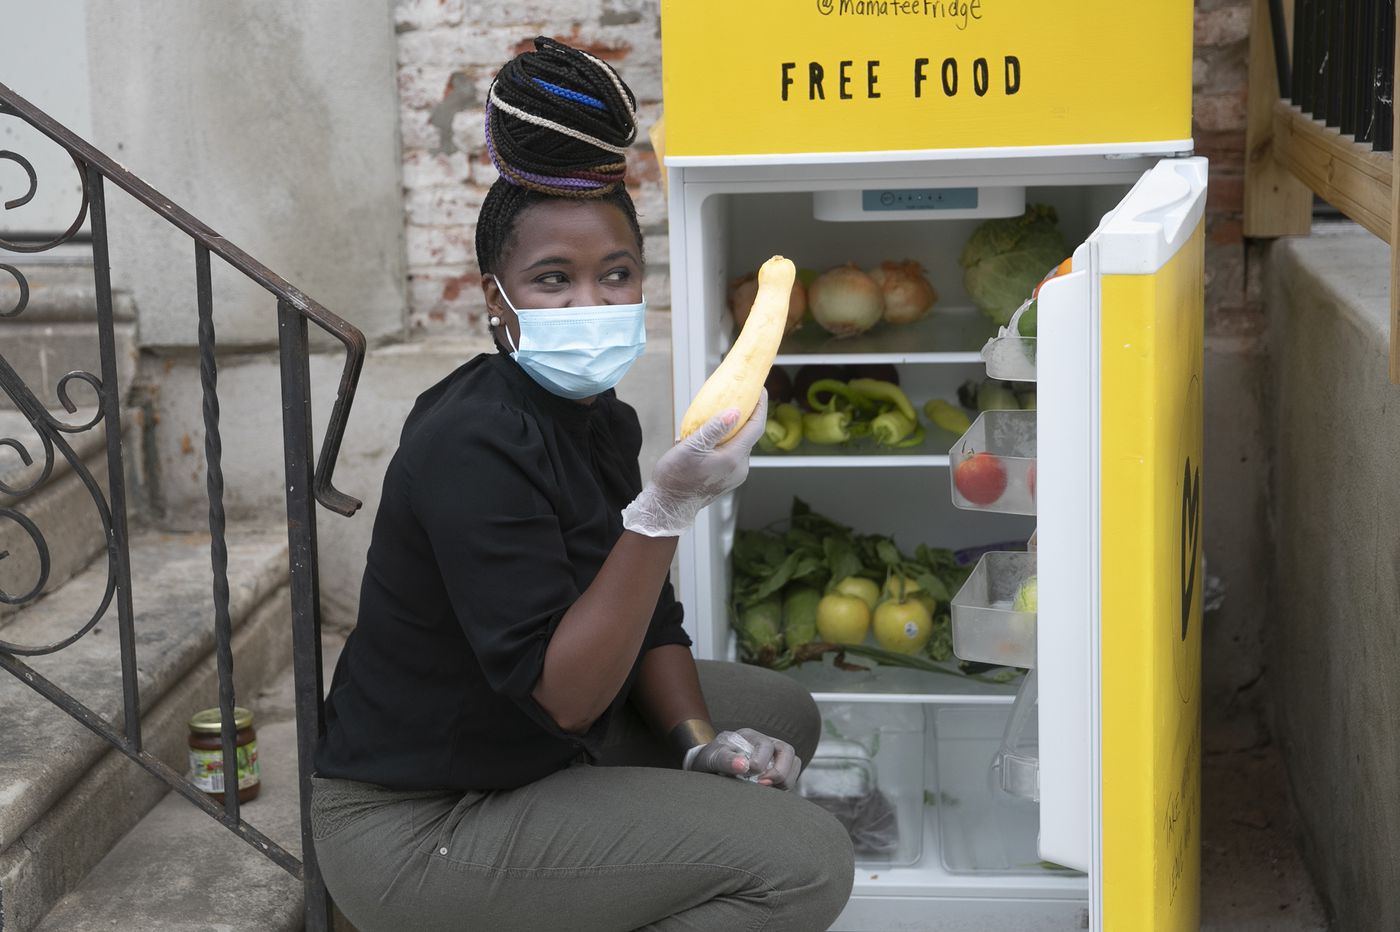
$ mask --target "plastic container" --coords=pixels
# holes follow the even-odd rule
[[[996,551],[984,554],[971,574],[950,604],[954,654],[962,660],[1029,668],[1035,667],[1036,659],[1036,612],[1018,611],[1013,607],[1022,587],[1036,575],[1036,553]]]
[[[925,713],[923,705],[884,703],[822,703],[823,737],[796,788],[800,795],[832,813],[850,833],[857,863],[884,866],[910,866],[920,861],[923,844],[923,797],[925,778]]]
[[[992,766],[1003,744],[996,735],[1005,733],[1015,706],[942,706],[935,714],[938,836],[942,863],[949,872],[966,874],[983,873],[1019,874],[1074,873],[1065,868],[1041,860],[1038,849],[1039,803],[1006,793],[992,778]]]
[[[993,337],[984,346],[981,353],[989,377],[1007,381],[1036,382],[1036,338],[1013,335]]]
[[[1032,669],[1024,679],[1012,706],[1011,714],[1004,729],[1000,746],[991,764],[991,783],[1011,796],[1039,802],[1038,707],[1038,683],[1036,671]]]
[[[982,412],[970,428],[950,451],[950,478],[953,502],[958,508],[1023,515],[1035,515],[1036,410],[993,410]]]

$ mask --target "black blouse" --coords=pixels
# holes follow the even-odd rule
[[[327,702],[327,731],[315,759],[319,774],[399,788],[497,789],[523,786],[562,768],[582,753],[596,755],[612,709],[581,736],[563,732],[532,696],[549,639],[564,613],[590,584],[622,532],[621,511],[640,491],[640,426],[635,411],[609,391],[587,406],[555,396],[536,384],[505,354],[477,356],[417,398],[387,470],[361,589],[358,621],[337,664]],[[626,700],[643,653],[657,646],[691,644],[681,625],[682,611],[668,580],[663,588],[636,663],[613,705]]]

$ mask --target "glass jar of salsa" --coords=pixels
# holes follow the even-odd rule
[[[226,782],[223,770],[220,709],[214,708],[197,712],[189,721],[189,737],[190,782],[219,802],[223,802]],[[234,713],[237,778],[237,795],[240,803],[251,801],[257,796],[260,788],[260,774],[257,751],[257,737],[253,725],[253,713],[245,708],[235,706]]]

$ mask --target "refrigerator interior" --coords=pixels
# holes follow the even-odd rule
[[[822,708],[827,739],[811,772],[820,792],[844,787],[849,796],[833,803],[840,817],[862,812],[879,826],[894,817],[894,839],[878,835],[858,847],[853,905],[837,928],[861,928],[862,909],[884,897],[937,897],[951,904],[967,899],[1081,901],[1088,896],[1085,876],[1041,861],[1037,852],[1038,804],[994,788],[991,771],[1021,678],[997,681],[864,664],[865,671],[839,670],[829,658],[787,671],[812,692]],[[810,320],[780,348],[777,363],[791,374],[810,363],[893,363],[915,408],[934,397],[954,400],[960,383],[987,375],[979,352],[996,327],[975,310],[963,286],[959,260],[964,243],[983,219],[822,221],[815,218],[813,191],[724,191],[722,185],[705,185],[710,192],[692,206],[688,248],[702,274],[687,284],[689,339],[703,349],[703,361],[692,354],[692,390],[715,368],[733,338],[733,321],[726,304],[727,284],[776,253],[791,257],[800,269],[824,270],[850,261],[868,269],[883,261],[913,259],[924,267],[940,298],[928,318],[903,328],[882,324],[861,338],[833,341]],[[1024,549],[1035,528],[1035,517],[958,509],[953,505],[948,452],[958,437],[930,427],[925,442],[911,450],[812,448],[785,455],[754,455],[748,480],[736,495],[708,510],[693,539],[699,649],[704,657],[736,658],[729,613],[729,554],[736,530],[783,526],[795,498],[858,532],[892,536],[906,554],[920,544],[953,549]],[[1132,186],[1122,182],[1087,185],[1027,184],[1024,203],[1054,205],[1069,253],[1087,238]],[[868,796],[874,812],[858,805]]]

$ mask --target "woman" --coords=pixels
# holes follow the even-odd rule
[[[330,893],[361,932],[446,930],[825,930],[844,906],[853,880],[851,842],[834,818],[789,791],[815,747],[821,722],[809,695],[779,674],[736,664],[695,662],[667,576],[678,538],[701,508],[740,485],[765,419],[765,401],[727,443],[739,411],[724,411],[661,457],[645,485],[636,462],[641,440],[637,414],[611,391],[644,346],[642,236],[623,182],[625,148],[635,137],[634,97],[608,65],[578,50],[538,38],[534,48],[504,66],[487,97],[487,147],[501,174],[484,201],[475,236],[490,324],[499,352],[474,358],[417,399],[387,472],[362,586],[359,620],[333,675],[312,797],[316,852]]]

